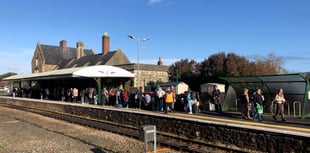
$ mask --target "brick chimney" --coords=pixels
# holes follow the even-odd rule
[[[67,50],[67,44],[66,40],[61,40],[60,43],[60,51],[62,51],[63,52]]]
[[[104,55],[110,51],[110,38],[107,32],[104,32],[104,34],[102,38],[102,55]]]
[[[82,41],[78,41],[76,47],[76,57],[77,59],[84,56],[84,45]]]

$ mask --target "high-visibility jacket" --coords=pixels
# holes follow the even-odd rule
[[[171,91],[170,93],[166,93],[165,103],[166,101],[166,103],[170,103],[174,102],[173,94]]]

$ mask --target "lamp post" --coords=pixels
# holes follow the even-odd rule
[[[177,97],[178,95],[178,69],[176,67],[176,92],[175,90]]]
[[[137,86],[139,89],[140,77],[139,73],[140,71],[139,64],[140,66],[139,60],[140,52],[139,54],[140,50],[140,43],[141,41],[145,41],[149,40],[148,38],[144,38],[140,39],[141,38],[136,38],[136,37],[132,35],[128,35],[128,36],[130,39],[134,39],[137,40],[137,65],[138,63],[137,72]]]

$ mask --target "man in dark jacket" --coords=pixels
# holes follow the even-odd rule
[[[221,104],[220,99],[220,91],[217,87],[217,85],[214,85],[214,89],[212,93],[213,100],[215,105],[215,111],[218,112],[222,112]]]
[[[136,104],[136,110],[137,108],[141,109],[143,97],[144,97],[143,94],[142,90],[142,86],[140,86],[137,91],[136,94],[135,98]]]
[[[259,109],[262,109],[264,98],[261,94],[261,89],[259,88],[257,88],[255,93],[254,93],[253,97],[254,111],[255,111],[253,117],[254,122],[257,117],[260,122],[262,121],[262,113],[260,113]]]

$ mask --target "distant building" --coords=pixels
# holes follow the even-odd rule
[[[199,92],[204,93],[209,93],[207,94],[212,95],[213,89],[214,91],[214,86],[216,85],[220,91],[221,93],[225,93],[225,84],[215,83],[204,83],[206,84],[202,84],[200,85],[201,91]]]
[[[76,44],[76,48],[67,47],[67,42],[64,40],[60,41],[59,46],[54,46],[37,43],[31,63],[32,67],[32,73],[48,72],[53,70],[69,68],[90,66],[97,65],[108,65],[117,66],[127,70],[137,75],[138,73],[138,67],[136,63],[131,63],[127,57],[122,50],[118,50],[110,51],[110,39],[109,34],[105,32],[102,38],[102,52],[98,54],[95,54],[93,49],[85,49],[82,41],[78,41]],[[168,70],[169,66],[162,65],[162,61],[160,57],[157,65],[139,63],[140,79],[140,85],[145,85],[151,82],[168,82]],[[135,77],[132,83],[133,86],[137,86],[137,77]]]
[[[169,82],[165,83],[157,84],[161,87],[164,88],[164,89],[168,87],[172,87],[176,90],[176,94],[183,94],[189,90],[189,88],[188,84],[187,84],[184,82],[177,82],[179,83],[175,82]]]
[[[213,101],[212,97],[212,93],[214,89],[215,84],[216,85],[220,91],[221,95],[220,96],[220,101],[222,102],[224,100],[225,96],[225,84],[215,83],[204,83],[206,84],[201,84],[200,87],[201,90],[200,91],[201,96],[200,96],[202,104],[206,108],[209,110],[215,111],[214,110],[214,105],[210,103]]]
[[[9,82],[7,81],[0,81],[0,85],[1,87],[5,86],[9,86]]]

